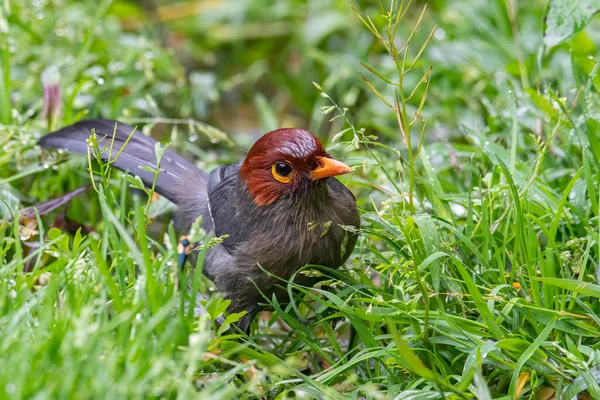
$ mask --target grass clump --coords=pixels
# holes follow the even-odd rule
[[[596,10],[569,2],[429,1],[427,6],[405,2],[340,4],[333,2],[254,1],[240,4],[196,1],[155,6],[115,0],[102,2],[5,2],[0,7],[0,287],[0,393],[2,397],[136,397],[437,399],[600,398],[598,262],[600,255],[598,166],[600,162],[597,57],[598,28],[592,17]],[[357,195],[362,219],[360,239],[347,267],[336,271],[310,265],[298,273],[322,274],[327,278],[315,288],[301,287],[288,305],[271,300],[274,312],[262,314],[247,337],[214,328],[214,320],[225,312],[227,303],[214,293],[205,305],[209,314],[196,318],[187,306],[200,294],[211,295],[211,286],[198,269],[183,275],[177,268],[177,235],[170,220],[170,205],[94,156],[93,139],[89,160],[39,151],[34,142],[49,129],[75,122],[86,115],[120,119],[137,125],[206,168],[239,159],[261,131],[283,126],[306,127],[324,138],[333,154],[342,154],[357,172],[342,180]],[[27,208],[91,183],[94,187],[49,214]],[[198,231],[205,249],[212,239]]]

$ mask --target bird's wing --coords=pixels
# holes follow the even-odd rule
[[[207,189],[209,194],[214,192],[220,185],[224,183],[229,184],[234,183],[238,175],[243,162],[241,161],[234,164],[223,165],[218,167],[210,173],[208,183],[208,187]]]
[[[112,149],[112,159],[123,148],[122,152],[112,165],[119,169],[140,177],[146,186],[151,187],[154,180],[154,173],[142,170],[140,166],[156,168],[155,141],[128,125],[111,120],[96,119],[92,120],[83,120],[42,137],[38,142],[42,147],[60,149],[75,153],[87,154],[89,147],[87,141],[93,128],[98,136],[100,148],[104,150],[101,158],[106,161],[109,156],[109,150],[114,133],[114,143]],[[206,186],[208,178],[208,174],[171,150],[167,148],[162,159],[156,185],[156,191],[178,205],[191,199],[202,202],[206,202]]]
[[[245,212],[246,203],[251,200],[239,198],[245,194],[239,190],[239,173],[242,163],[240,162],[235,164],[221,166],[210,173],[207,190],[211,222],[211,227],[217,236],[227,234],[229,239],[224,242],[226,249],[231,250],[231,245],[246,240],[252,231],[252,227],[245,223],[248,216]]]
[[[235,191],[235,185],[242,162],[234,164],[224,165],[218,167],[210,173],[207,186],[208,212],[209,210],[210,221],[206,221],[205,228],[214,231],[217,236],[223,235],[222,220],[221,214],[229,214],[232,218],[235,213],[235,203],[234,199]],[[219,222],[217,230],[215,227],[215,215]],[[236,222],[231,218],[227,218],[227,223]]]

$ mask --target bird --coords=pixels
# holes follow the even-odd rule
[[[335,177],[351,172],[351,168],[329,155],[318,138],[306,130],[291,128],[282,128],[267,132],[254,143],[243,160],[234,164],[220,165],[208,174],[169,148],[164,152],[154,190],[177,205],[174,217],[177,231],[187,233],[197,218],[202,217],[202,228],[216,237],[224,237],[208,250],[203,263],[203,272],[230,303],[227,311],[233,313],[246,312],[236,324],[246,334],[255,315],[264,308],[264,296],[270,299],[274,295],[284,303],[288,294],[281,284],[281,279],[288,280],[304,265],[320,265],[335,269],[344,264],[354,249],[360,224],[360,218],[354,194]],[[107,119],[91,119],[80,121],[43,136],[38,143],[42,147],[87,155],[89,135],[94,131],[99,141],[103,161],[108,159],[111,145],[113,155],[120,153],[111,165],[127,173],[139,176],[147,187],[152,187],[156,175],[145,167],[156,168],[155,141],[127,124]],[[299,273],[295,281],[302,285],[314,285],[318,278]]]

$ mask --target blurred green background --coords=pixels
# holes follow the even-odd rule
[[[293,126],[310,130],[326,141],[346,127],[343,118],[332,122],[321,108],[330,104],[310,82],[317,82],[341,108],[348,108],[348,115],[355,126],[402,153],[382,155],[392,160],[405,154],[395,112],[384,105],[361,78],[361,73],[391,102],[395,95],[393,86],[382,82],[359,63],[364,62],[389,79],[396,80],[397,67],[379,40],[360,21],[356,12],[371,17],[379,27],[386,23],[379,1],[316,0],[312,1],[190,1],[172,2],[150,1],[6,1],[1,32],[4,74],[11,77],[3,82],[4,122],[36,129],[36,136],[86,117],[105,117],[135,124],[149,123],[144,130],[163,140],[176,140],[175,146],[209,170],[215,163],[239,159],[260,134],[279,127]],[[450,149],[450,143],[504,143],[513,123],[510,109],[517,107],[520,117],[518,123],[524,133],[536,133],[546,115],[535,110],[539,88],[552,88],[570,98],[594,65],[587,57],[596,53],[594,41],[599,31],[591,26],[567,44],[544,48],[544,25],[545,1],[532,1],[525,4],[507,0],[413,2],[395,33],[400,47],[413,30],[423,9],[427,6],[408,53],[413,58],[437,24],[437,29],[412,70],[403,78],[406,88],[414,87],[429,67],[433,67],[423,117],[429,122],[424,140],[432,145],[430,155],[444,187],[465,187],[454,171],[459,167],[460,146]],[[62,111],[48,124],[43,112],[43,76],[62,88]],[[410,118],[416,112],[424,87],[407,107]],[[232,145],[219,130],[233,137],[238,151],[222,151]],[[356,165],[366,161],[361,153],[354,153],[351,161]],[[353,136],[347,131],[341,139],[350,140]],[[190,124],[185,120],[192,119],[201,124]]]
[[[42,109],[42,72],[50,67],[58,68],[66,111],[63,123],[69,123],[86,113],[90,116],[137,118],[192,118],[209,123],[229,133],[257,133],[281,126],[301,126],[325,136],[340,129],[338,124],[329,124],[318,108],[327,103],[310,83],[315,81],[342,106],[351,108],[353,122],[393,142],[398,136],[394,113],[386,109],[361,80],[359,73],[370,74],[358,62],[365,62],[387,76],[393,76],[395,67],[383,47],[361,23],[350,7],[382,21],[379,3],[374,1],[220,1],[214,0],[173,2],[81,1],[40,1],[10,2],[10,14],[4,17],[4,48],[10,49],[12,107],[20,112],[16,122],[35,116]],[[416,83],[428,66],[433,66],[426,116],[433,124],[427,138],[459,136],[460,123],[477,129],[502,124],[503,93],[512,80],[523,82],[530,88],[551,83],[566,92],[576,84],[564,49],[542,50],[544,1],[532,1],[518,7],[518,32],[516,48],[511,21],[504,1],[430,1],[415,41],[415,53],[435,24],[439,25],[415,72],[407,76],[407,86]],[[409,35],[425,3],[415,2],[397,32],[399,43]],[[590,30],[575,49],[583,55],[594,54],[594,31]],[[557,67],[541,75],[539,69],[549,65]]]

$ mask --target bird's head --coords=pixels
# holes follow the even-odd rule
[[[351,168],[341,162],[330,157],[322,146],[320,140],[307,131],[296,129],[287,128],[275,130],[265,134],[253,145],[244,161],[240,171],[240,175],[257,205],[262,206],[271,204],[281,198],[305,194],[324,179],[350,172]]]

